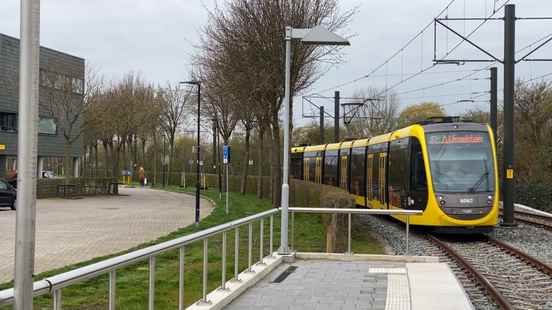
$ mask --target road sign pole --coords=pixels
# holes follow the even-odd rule
[[[229,166],[227,162],[226,167],[226,207],[225,205],[226,214],[229,214]]]

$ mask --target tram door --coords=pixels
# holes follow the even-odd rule
[[[422,149],[420,143],[417,138],[411,138],[410,143],[410,192],[408,203],[409,209],[423,210],[427,207],[428,193],[427,180]]]
[[[316,157],[315,161],[316,165],[315,172],[315,183],[320,184],[322,183],[322,158],[320,157]]]
[[[368,202],[369,202],[373,200],[373,167],[373,154],[368,154],[367,160],[367,164],[366,185],[366,198]]]
[[[343,156],[341,157],[340,166],[340,187],[343,189],[348,190],[348,156]]]
[[[386,174],[387,170],[386,167],[387,157],[387,153],[380,153],[379,156],[379,187],[379,193],[378,195],[382,206],[385,206],[386,200]]]
[[[309,158],[305,158],[304,161],[303,169],[303,173],[304,181],[308,181],[307,182],[311,181],[309,171]]]

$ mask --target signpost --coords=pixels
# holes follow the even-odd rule
[[[230,213],[229,212],[229,169],[230,155],[231,151],[230,146],[224,144],[223,149],[223,162],[225,166],[226,176],[226,214]]]

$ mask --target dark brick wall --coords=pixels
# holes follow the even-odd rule
[[[0,112],[12,112],[16,113],[18,108],[18,80],[19,58],[19,40],[12,37],[0,34]],[[80,79],[84,81],[85,69],[85,63],[84,59],[73,56],[47,48],[41,47],[40,54],[40,69],[59,74]],[[58,122],[57,135],[47,135],[39,134],[38,143],[38,156],[57,156],[62,157],[64,154],[64,142],[62,124]],[[0,132],[0,144],[6,145],[6,150],[0,151],[0,155],[6,155],[15,156],[17,151],[17,133],[10,133]],[[45,107],[46,104],[51,97],[51,89],[40,87],[40,101],[39,116],[48,117]],[[77,140],[72,147],[72,154],[76,157],[80,156],[82,145],[81,141]],[[76,100],[81,100],[78,95]]]

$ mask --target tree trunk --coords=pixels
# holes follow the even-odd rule
[[[272,200],[274,208],[280,207],[281,199],[281,187],[282,181],[281,160],[280,129],[277,114],[276,118],[273,122],[272,127],[272,159],[271,163],[272,171],[272,191],[273,195]]]
[[[64,145],[64,158],[63,162],[64,176],[66,179],[71,177],[73,176],[72,169],[72,164],[71,149],[71,145],[70,141],[65,140]]]
[[[263,164],[264,140],[264,134],[265,128],[262,124],[259,128],[258,137],[257,162],[257,196],[259,199],[263,198],[263,167],[262,162]]]
[[[243,163],[242,170],[241,182],[240,191],[242,195],[245,195],[247,188],[247,182],[249,165],[250,151],[250,135],[251,129],[247,128],[246,127],[245,140],[245,149],[244,160],[241,162]]]
[[[94,144],[94,170],[92,173],[92,177],[97,178],[98,162],[99,161],[98,156],[98,144],[96,141]]]

